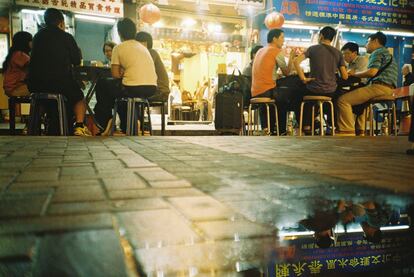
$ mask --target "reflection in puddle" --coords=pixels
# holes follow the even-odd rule
[[[199,239],[186,244],[177,243],[146,247],[140,247],[135,250],[136,257],[143,271],[149,276],[319,276],[345,276],[356,273],[372,274],[379,271],[381,276],[388,276],[414,274],[413,240],[410,216],[412,212],[411,199],[393,196],[378,198],[371,200],[364,199],[342,200],[310,199],[295,206],[302,211],[291,217],[297,219],[299,214],[308,214],[298,222],[288,222],[285,215],[280,217],[284,225],[275,217],[271,226],[266,222],[255,221],[256,226],[264,226],[273,231],[269,232],[252,232],[251,225],[245,225],[246,219],[240,216],[232,217],[227,221],[215,222],[214,228],[220,229],[221,238],[211,239],[211,233],[198,230]],[[203,222],[195,225],[203,226]],[[227,235],[226,230],[232,230]]]

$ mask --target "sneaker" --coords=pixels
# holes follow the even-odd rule
[[[86,126],[81,127],[77,126],[79,127],[74,127],[74,135],[77,136],[92,136],[91,132],[89,130]]]

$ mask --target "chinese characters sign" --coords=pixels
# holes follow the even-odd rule
[[[335,276],[335,273],[344,272],[359,272],[370,271],[387,268],[389,270],[399,270],[410,264],[409,270],[414,272],[414,266],[412,266],[411,259],[408,254],[412,248],[413,241],[409,234],[401,235],[397,235],[385,237],[380,244],[371,244],[359,236],[352,236],[342,239],[333,247],[326,249],[321,249],[316,246],[313,239],[304,239],[290,242],[288,246],[279,248],[275,252],[273,257],[274,261],[270,263],[268,268],[269,276],[278,277],[311,276],[326,275]]]
[[[25,6],[29,6],[41,8],[48,8],[52,7],[57,9],[70,11],[75,12],[89,13],[104,16],[108,16],[123,17],[123,3],[119,0],[16,0],[17,5]]]
[[[299,20],[307,22],[312,22],[334,24],[341,22],[344,24],[356,26],[363,26],[373,28],[388,28],[408,29],[412,30],[414,27],[414,1],[406,0],[273,0],[274,7],[284,15],[287,20]]]

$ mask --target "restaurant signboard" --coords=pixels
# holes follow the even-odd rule
[[[82,13],[113,17],[123,17],[123,4],[121,0],[16,0],[16,4],[22,6],[27,6],[41,8],[56,8],[56,9]]]
[[[338,24],[340,22],[347,25],[357,27],[364,27],[378,29],[392,28],[393,29],[407,29],[412,30],[414,27],[414,1],[404,0],[273,0],[273,7],[284,15],[286,20],[297,20],[312,23]]]

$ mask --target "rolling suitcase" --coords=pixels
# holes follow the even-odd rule
[[[236,134],[243,135],[244,128],[243,107],[243,94],[236,89],[232,89],[231,86],[225,86],[225,89],[222,89],[221,92],[216,95],[215,118],[215,126],[216,130],[223,134]]]

